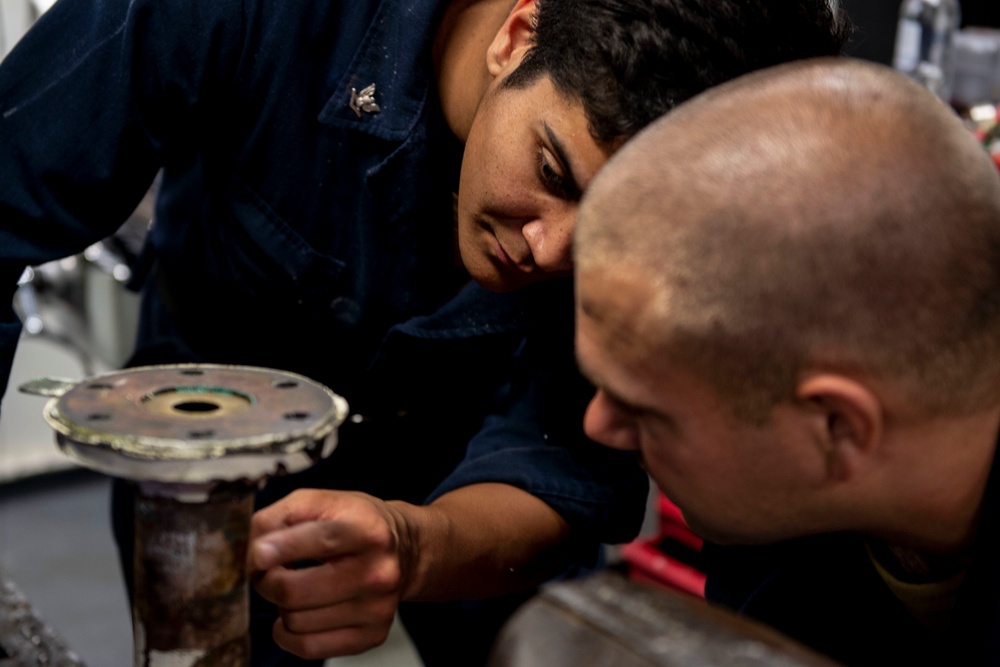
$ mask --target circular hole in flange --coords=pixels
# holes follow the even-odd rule
[[[87,389],[98,390],[109,390],[113,388],[113,385],[103,382],[97,382],[87,385]]]
[[[272,383],[272,387],[280,389],[288,389],[298,387],[299,383],[295,381],[289,380],[280,380]]]
[[[204,413],[213,412],[220,409],[220,405],[216,403],[205,401],[185,401],[176,403],[172,406],[174,410],[190,413]]]
[[[254,397],[241,391],[232,388],[211,386],[188,386],[165,387],[152,392],[142,398],[142,404],[145,409],[171,419],[215,419],[221,417],[230,417],[251,408],[255,403]]]
[[[179,371],[181,375],[192,376],[200,376],[204,374],[204,371],[197,369],[186,369]]]
[[[307,419],[311,416],[308,412],[296,411],[294,412],[290,412],[283,415],[284,419],[290,421],[302,421]]]
[[[200,440],[212,438],[215,434],[215,430],[207,429],[203,430],[190,431],[188,434],[188,438],[194,440]]]
[[[91,413],[86,416],[88,421],[105,421],[110,419],[111,415],[107,413]]]

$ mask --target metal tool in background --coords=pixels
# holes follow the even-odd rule
[[[38,616],[26,597],[4,571],[0,570],[0,667],[84,667],[78,656],[67,648],[62,638]]]
[[[88,468],[134,482],[137,489],[134,576],[132,608],[136,667],[241,667],[249,663],[249,612],[246,556],[254,493],[271,476],[302,471],[334,451],[338,428],[348,414],[346,401],[323,386],[300,375],[264,368],[195,364],[137,368],[94,376],[82,381],[42,378],[20,386],[23,392],[51,397],[44,409],[44,418],[55,431],[58,445],[67,456]]]
[[[49,340],[73,353],[83,367],[85,376],[121,367],[132,353],[139,318],[139,291],[144,275],[142,266],[137,276],[133,272],[151,222],[138,216],[152,205],[143,204],[112,236],[88,246],[82,253],[26,268],[19,279],[13,305],[22,323],[24,335]]]
[[[585,578],[550,583],[536,596],[520,607],[502,629],[492,651],[489,667],[706,667],[835,667],[838,663],[813,651],[773,629],[724,609],[715,607],[694,596],[634,582],[610,568]]]

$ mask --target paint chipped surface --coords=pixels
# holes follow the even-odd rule
[[[193,667],[206,655],[206,651],[202,650],[191,650],[157,651],[149,651],[148,667]]]

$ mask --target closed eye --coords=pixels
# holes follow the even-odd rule
[[[548,124],[544,122],[543,126],[546,136],[551,147],[551,151],[543,146],[539,152],[539,165],[540,175],[545,167],[551,170],[554,175],[558,177],[559,184],[556,190],[549,189],[555,195],[570,201],[578,201],[582,195],[582,190],[576,177],[564,144]],[[545,182],[543,174],[543,183]]]
[[[565,200],[576,200],[580,197],[574,183],[567,180],[560,172],[558,166],[550,156],[545,148],[540,148],[537,157],[539,178],[544,187],[555,196]]]

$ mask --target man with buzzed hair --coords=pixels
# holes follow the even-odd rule
[[[1000,466],[993,466],[1000,426],[1000,179],[987,155],[948,107],[889,68],[857,61],[823,59],[765,70],[702,95],[659,121],[626,145],[595,180],[581,207],[574,250],[577,275],[577,352],[581,366],[598,388],[584,419],[587,434],[611,447],[639,451],[650,474],[707,543],[708,596],[764,621],[848,664],[1000,664]]]

